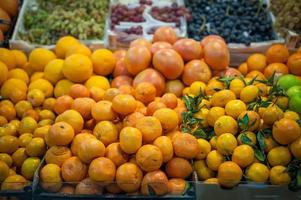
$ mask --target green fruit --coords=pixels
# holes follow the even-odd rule
[[[289,74],[285,75],[284,75],[280,77],[277,83],[279,85],[285,90],[287,91],[290,88],[294,86],[301,85],[300,81],[299,80],[296,76]]]
[[[296,112],[300,115],[301,115],[301,94],[296,94],[292,96],[289,101],[289,109]]]
[[[287,90],[287,94],[290,98],[296,94],[301,94],[301,86],[294,86],[292,87]]]
[[[39,158],[35,157],[29,157],[31,158],[27,158],[23,163],[21,168],[21,172],[24,177],[29,180],[33,180],[33,177],[35,172],[39,165],[41,160]]]

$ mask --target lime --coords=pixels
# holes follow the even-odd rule
[[[287,90],[287,94],[290,98],[296,94],[301,94],[301,86],[297,85],[298,86],[294,86],[290,88]]]
[[[301,84],[299,80],[296,76],[290,74],[286,74],[286,75],[281,76],[278,81],[277,84],[281,86],[283,89],[287,91],[290,88],[294,86],[301,85]]]
[[[296,112],[300,115],[301,115],[301,94],[299,93],[294,95],[290,98],[289,103],[289,109]]]

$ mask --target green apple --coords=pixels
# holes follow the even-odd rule
[[[290,98],[296,94],[301,94],[301,86],[297,85],[299,86],[294,86],[290,88],[287,90],[287,94]]]
[[[301,115],[301,94],[296,94],[292,96],[289,101],[289,109],[296,112],[300,115]]]
[[[279,85],[286,91],[290,88],[294,86],[301,85],[300,81],[299,80],[296,76],[290,74],[286,74],[286,75],[281,76],[278,81],[277,84]]]

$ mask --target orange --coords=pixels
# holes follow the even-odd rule
[[[104,100],[111,101],[111,103],[114,98],[116,96],[122,93],[121,92],[119,89],[115,88],[110,88],[106,90],[103,97]]]
[[[194,169],[196,172],[199,179],[199,180],[203,181],[207,179],[215,177],[215,172],[211,170],[211,169],[207,167],[205,160],[199,160],[195,162],[194,163]]]
[[[298,53],[295,53],[290,56],[288,60],[287,65],[291,73],[295,75],[301,76],[301,72],[300,68],[301,64],[301,51],[298,51]]]
[[[31,158],[27,158],[23,163],[21,169],[21,174],[28,180],[33,180],[33,177],[35,172],[40,164],[41,160],[39,158],[33,157],[29,157]]]
[[[134,97],[130,95],[124,94],[120,94],[118,95],[117,95],[113,98],[112,105],[113,110],[118,113],[123,115],[127,115],[135,111],[137,104],[136,106],[136,101]]]
[[[83,128],[84,121],[82,117],[77,111],[73,110],[68,110],[57,116],[55,123],[56,122],[65,122],[69,124],[73,127],[74,131],[75,134],[80,132]]]
[[[285,64],[281,63],[271,63],[273,64],[269,64],[266,68],[264,72],[264,76],[267,78],[270,78],[274,73],[277,74],[282,75],[287,74],[289,73],[289,69],[288,68]]]
[[[16,0],[3,0],[2,2],[1,0],[0,7],[4,10],[12,17],[16,16],[18,11],[19,2]]]
[[[91,77],[93,70],[93,65],[89,57],[79,54],[74,54],[65,59],[62,70],[62,72],[66,78],[70,80],[71,81],[78,83],[78,82],[82,82],[86,81]]]
[[[32,109],[32,106],[30,102],[29,101],[21,100],[23,101],[19,101],[16,105],[15,103],[15,109],[17,113],[17,115],[20,119],[24,114],[25,112]],[[1,114],[1,110],[0,112]]]
[[[299,114],[293,111],[290,111],[288,110],[284,112],[284,116],[282,117],[289,119],[296,120],[300,119]]]
[[[74,131],[73,127],[69,124],[65,122],[61,121],[63,122],[58,122],[51,126],[48,133],[48,138],[50,143],[56,145],[63,145],[61,146],[68,145],[73,139],[74,135]]]
[[[231,155],[234,150],[237,146],[237,141],[233,134],[229,133],[225,133],[218,136],[217,141],[217,149],[221,154],[226,155]]]
[[[89,176],[92,180],[100,182],[108,182],[108,183],[112,182],[115,178],[116,171],[116,167],[114,163],[109,159],[104,157],[99,157],[92,161],[89,167],[88,174],[89,172]]]
[[[269,176],[269,170],[267,166],[261,163],[254,163],[248,167],[246,171],[246,178],[251,181],[259,183],[264,183],[268,180]]]
[[[12,50],[10,51],[14,54],[16,61],[16,67],[20,68],[24,68],[24,67],[27,63],[27,58],[26,54],[22,51],[18,50]]]
[[[246,73],[247,74],[249,70],[248,71],[248,66],[246,62],[245,62],[241,64],[240,64],[238,68],[238,69],[244,77],[245,75],[246,77]]]
[[[18,128],[18,132],[19,134],[28,133],[33,133],[34,131],[37,127],[37,123],[34,118],[30,117],[25,117],[21,120],[20,124]]]
[[[247,115],[247,116],[249,120],[248,119],[248,123],[247,125],[243,125],[239,128],[244,129],[245,129],[249,131],[254,131],[258,129],[259,127],[260,121],[260,117],[258,113],[254,111],[245,111],[243,112],[239,115],[238,120],[242,120],[245,115]]]
[[[8,167],[11,167],[13,163],[12,157],[8,154],[4,153],[0,153],[0,161],[2,161],[6,163]]]
[[[157,102],[153,101],[154,102],[149,103],[147,107],[147,115],[153,115],[155,111],[160,109],[162,108],[166,108],[166,105],[161,102]]]
[[[136,192],[140,187],[143,175],[142,171],[141,170],[136,164],[130,163],[125,163],[118,167],[118,168],[116,172],[116,181],[118,186],[125,192],[131,193],[132,192]]]
[[[182,96],[182,92],[184,88],[184,84],[179,80],[168,80],[166,84],[165,93],[172,93],[176,95],[177,97],[181,97]]]
[[[148,172],[156,170],[158,170],[161,166],[163,162],[163,157],[162,153],[158,147],[153,145],[151,145],[147,144],[149,145],[144,145],[140,148],[139,149],[136,154],[136,161],[139,167],[144,171]]]
[[[31,106],[37,107],[42,105],[45,99],[45,95],[41,90],[37,89],[34,89],[30,90],[27,94],[27,100],[33,105]]]
[[[116,64],[116,59],[111,51],[110,51],[106,49],[101,49],[94,51],[93,54],[92,53],[91,58],[93,65],[93,70],[95,74],[99,75],[106,76],[112,73]]]
[[[156,110],[153,114],[153,116],[157,118],[161,123],[162,127],[164,131],[168,131],[172,130],[177,127],[177,126],[179,122],[179,118],[176,112],[173,110],[169,108],[163,108]]]
[[[300,159],[301,157],[301,137],[300,137],[297,139],[289,145],[290,150],[292,154],[295,158]]]
[[[45,190],[49,192],[58,192],[61,188],[63,184],[62,183],[61,173],[61,169],[58,165],[54,164],[48,164],[43,167],[42,168],[39,175],[40,175],[41,183],[41,187]]]
[[[9,50],[4,48],[0,48],[0,61],[4,63],[7,66],[8,70],[15,68],[17,63],[16,64],[16,60],[14,54]],[[3,10],[0,7],[0,16]],[[2,29],[3,25],[2,26],[1,24],[0,29]]]
[[[0,115],[2,116],[8,121],[15,119],[16,115],[16,111],[14,107],[13,106],[0,104]]]
[[[37,71],[44,71],[45,66],[51,61],[55,59],[56,59],[56,55],[51,51],[46,49],[40,48],[35,48],[29,55],[29,59],[28,59],[30,67],[34,70]]]
[[[53,89],[54,89],[51,83],[48,81],[44,79],[39,79],[34,81],[29,84],[28,89],[30,91],[34,89],[38,89],[42,91],[47,99],[47,97],[52,97],[53,95]]]
[[[240,181],[242,177],[243,173],[240,167],[235,163],[230,161],[226,161],[219,166],[218,170],[218,174],[217,176],[219,184],[223,185],[222,186],[230,188],[236,186]]]
[[[112,107],[112,103],[109,101],[103,100],[98,102],[92,106],[91,112],[92,116],[96,121],[100,121],[107,120],[111,121],[115,119],[117,115],[113,109]]]
[[[240,167],[244,168],[248,166],[253,162],[254,158],[254,150],[248,145],[244,145],[244,144],[235,148],[232,155],[232,161],[239,165]]]
[[[18,149],[13,153],[11,157],[12,157],[13,162],[15,166],[20,167],[21,167],[23,163],[28,157],[28,155],[26,153],[25,148],[20,148]]]
[[[181,56],[175,50],[171,49],[162,49],[158,51],[153,55],[152,63],[155,69],[162,73],[167,79],[172,80],[176,79],[183,73],[184,67],[184,62]],[[201,64],[206,64],[201,62],[196,65],[201,66]],[[188,85],[190,84],[185,81],[183,82]],[[192,61],[190,62],[199,62],[196,60]],[[186,74],[184,72],[183,77],[184,78]],[[200,72],[196,75],[201,74]],[[208,65],[207,68],[209,69]]]
[[[32,140],[33,136],[31,133],[25,133],[21,135],[20,135],[18,140],[20,148],[21,147],[26,147],[28,143]]]
[[[263,54],[255,53],[248,57],[247,61],[248,69],[249,72],[256,70],[262,72],[263,72],[267,64],[267,60],[265,56]]]
[[[274,139],[280,144],[285,145],[287,145],[291,143],[297,139],[301,134],[301,130],[297,122],[293,120],[284,118],[274,123],[272,132],[273,134]]]
[[[33,138],[26,146],[26,154],[31,157],[39,157],[44,155],[46,151],[46,146],[45,142],[43,138]]]
[[[214,131],[217,136],[219,136],[224,133],[230,133],[234,135],[236,135],[238,130],[238,125],[235,119],[234,119],[230,116],[220,116],[216,121],[214,125]]]
[[[98,123],[97,123],[93,131],[93,133],[96,137],[99,140],[106,146],[107,146],[112,143],[117,142],[118,138],[118,131],[116,125],[109,121],[102,121]]]
[[[45,119],[49,119],[54,120],[56,116],[55,115],[51,110],[41,110],[39,113],[39,119],[41,120]]]
[[[55,84],[60,80],[64,78],[64,76],[62,72],[62,69],[64,64],[64,60],[60,59],[54,59],[47,64],[44,69],[44,78],[51,82],[53,84]]]
[[[124,63],[127,70],[127,71],[133,75],[135,75],[147,68],[150,65],[151,61],[151,55],[150,50],[143,46],[134,46],[136,47],[131,47],[127,52],[124,58]]]
[[[167,162],[172,159],[173,155],[174,155],[172,141],[166,136],[160,136],[152,143],[159,148],[161,152],[163,157],[163,161],[164,163]]]
[[[0,119],[0,126],[2,127],[6,124],[8,123],[7,119],[3,116],[1,114]]]
[[[60,114],[72,108],[73,100],[74,102],[73,98],[68,95],[65,95],[58,97],[55,102],[54,107],[54,111],[56,114]]]
[[[22,190],[31,183],[22,176],[18,175],[11,175],[13,176],[8,176],[3,182],[1,186],[1,190],[3,191],[8,190],[6,191],[18,190]]]
[[[101,88],[97,87],[91,87],[89,91],[90,93],[91,98],[95,101],[97,102],[101,100],[103,100],[103,98],[105,94],[105,90]]]
[[[27,71],[28,74],[31,75],[30,79],[30,83],[36,81],[36,80],[44,78],[44,72],[38,72],[30,73]]]
[[[61,175],[64,181],[69,182],[78,182],[82,180],[86,177],[87,173],[87,166],[77,157],[71,157],[64,161],[61,167]]]
[[[75,192],[75,194],[82,195],[91,195],[102,194],[103,192],[103,188],[90,178],[86,178],[80,182],[76,185]]]
[[[86,97],[82,98],[78,98],[73,101],[71,108],[75,110],[80,113],[85,120],[92,119],[91,112],[92,107],[97,103],[94,100]]]
[[[120,132],[119,138],[121,149],[125,152],[129,154],[135,153],[142,145],[142,135],[139,129],[131,127],[124,127]]]
[[[188,160],[184,159],[185,158],[173,157],[165,166],[165,171],[167,174],[169,178],[181,178],[185,179],[186,178],[191,174],[193,170],[191,165]]]
[[[60,38],[57,42],[55,48],[55,52],[57,56],[57,57],[62,59],[65,58],[66,54],[69,49],[75,45],[79,44],[79,41],[75,38],[71,36],[67,36]]]
[[[100,88],[104,90],[106,90],[110,88],[110,84],[107,78],[106,77],[93,75],[94,76],[92,76],[85,82],[85,86],[89,89],[93,88],[91,87],[96,87]]]
[[[81,142],[78,148],[77,155],[78,153],[78,156],[84,163],[89,164],[93,159],[104,156],[105,154],[105,148],[104,144],[100,141],[94,138],[90,138],[92,139],[86,139],[85,141]]]
[[[145,104],[147,104],[154,100],[156,96],[156,90],[155,86],[150,83],[146,82],[141,82],[143,83],[139,83],[135,88],[134,93],[135,98]]]
[[[171,178],[173,179],[169,179],[168,184],[168,193],[172,195],[180,195],[184,193],[185,191],[185,189],[187,184],[185,180],[184,179],[176,178]]]
[[[203,50],[201,45],[196,41],[192,39],[185,38],[183,39],[176,40],[178,41],[174,43],[173,48],[174,49],[181,55],[185,62],[196,59],[200,59],[203,55]]]
[[[127,162],[129,157],[121,148],[119,143],[112,143],[106,147],[105,156],[106,157],[113,161],[114,163],[117,167]]]
[[[199,147],[199,151],[196,157],[196,159],[205,159],[210,151],[211,151],[211,146],[209,142],[207,140],[200,138],[201,139],[197,139],[197,140]]]
[[[237,140],[239,145],[242,145],[243,144],[241,140],[241,138],[243,135],[249,138],[250,139],[252,144],[255,145],[256,145],[257,141],[256,136],[256,134],[250,131],[246,131],[244,132],[240,132],[242,133],[238,135]]]
[[[229,101],[237,99],[236,98],[236,97],[235,93],[230,90],[222,90],[220,91],[219,91],[213,94],[211,99],[210,100],[212,106],[214,106],[225,107],[225,106]]]
[[[287,185],[291,182],[291,178],[287,171],[287,168],[283,166],[275,166],[271,168],[270,173],[270,179],[269,179],[272,185]]]
[[[59,193],[64,194],[71,194],[69,195],[74,194],[75,190],[75,188],[74,187],[69,185],[64,185],[66,186],[63,186],[59,192]]]
[[[161,101],[161,102],[165,104],[168,108],[172,109],[176,108],[178,103],[177,98],[177,96],[175,94],[171,93],[166,93],[162,96]]]
[[[208,83],[206,88],[205,89],[205,93],[207,96],[211,96],[218,91],[224,89],[224,84],[218,81],[210,81],[212,82],[208,81],[210,82]]]
[[[266,153],[267,153],[272,149],[275,147],[279,146],[277,142],[276,142],[272,136],[266,136],[265,138],[264,136],[265,148],[266,149],[264,149]]]
[[[63,163],[72,156],[71,150],[67,147],[63,146],[51,146],[47,151],[45,155],[45,160],[47,164],[55,164],[59,166],[62,166]]]
[[[72,98],[76,99],[77,98],[84,97],[88,97],[90,96],[90,92],[89,91],[84,85],[80,84],[75,84],[71,86],[69,94]]]
[[[268,160],[270,165],[273,166],[275,166],[280,165],[285,166],[289,164],[291,160],[292,159],[291,154],[288,148],[287,147],[279,146],[270,150],[267,156],[267,160]]]
[[[16,68],[18,69],[13,69],[9,70],[7,79],[14,78],[22,80],[27,84],[29,83],[29,78],[27,72],[23,69],[22,69]]]
[[[206,180],[203,182],[206,184],[218,184],[218,179],[216,178],[210,178]]]
[[[273,125],[274,123],[275,122],[283,118],[283,111],[276,105],[272,105],[272,104],[268,106],[263,112],[261,116],[264,121],[264,123],[269,125]]]
[[[1,94],[2,98],[6,98],[10,99],[13,103],[16,103],[22,100],[25,100],[26,98],[27,87],[26,83],[19,79],[12,78],[5,81],[2,85],[1,90]]]
[[[135,112],[131,114],[126,116],[123,120],[122,126],[123,125],[125,127],[129,126],[132,127],[136,127],[137,121],[145,116],[140,112]],[[161,127],[161,124],[160,125]],[[162,130],[161,131],[162,133]]]
[[[66,57],[68,57],[74,54],[80,54],[90,57],[92,53],[90,49],[86,46],[83,44],[76,44],[72,46],[67,50],[66,55]]]
[[[151,195],[149,187],[150,188],[154,191],[155,195],[164,195],[168,193],[168,179],[165,173],[160,170],[155,170],[157,171],[154,171],[146,173],[142,180],[141,187],[141,193],[144,195]]]
[[[234,118],[235,119],[243,112],[247,110],[247,106],[246,105],[243,101],[239,100],[232,100],[230,101],[226,104],[225,109],[226,114]]]
[[[163,27],[159,27],[155,32],[153,38],[153,43],[158,42],[160,41],[169,43],[173,45],[177,40],[177,36],[175,31],[170,27],[165,26]]]
[[[188,133],[178,133],[172,138],[172,142],[174,149],[174,153],[179,157],[190,159],[195,158],[198,154],[200,150],[198,142],[196,138]]]
[[[289,53],[288,48],[281,44],[275,44],[270,47],[269,48],[266,53],[266,58],[268,63],[286,63],[289,57]]]
[[[140,130],[142,134],[142,139],[144,143],[150,143],[158,137],[162,135],[162,128],[160,122],[157,118],[150,116],[145,116],[147,117],[143,117],[137,120],[136,127],[136,128]]]
[[[238,99],[240,97],[240,93],[245,86],[245,84],[241,79],[237,78],[236,78],[234,79],[230,82],[229,90],[230,89],[233,93],[234,91],[234,93]]]
[[[71,146],[71,150],[73,155],[76,156],[78,155],[78,149],[81,142],[86,140],[87,139],[91,138],[95,138],[95,136],[89,133],[80,133],[76,135],[75,136],[72,142]]]
[[[149,49],[151,49],[152,44],[146,39],[142,38],[137,38],[139,39],[136,39],[130,43],[130,48],[136,46],[143,46]]]
[[[209,125],[213,127],[215,123],[218,118],[225,115],[225,109],[221,107],[212,107],[209,111],[207,115],[207,120]]]
[[[248,86],[247,86],[241,90],[240,95],[240,99],[245,103],[249,103],[255,100],[257,97],[259,93],[259,89],[255,86],[254,85],[250,85]]]
[[[54,89],[54,96],[57,98],[64,95],[68,95],[70,91],[71,87],[74,83],[66,79],[61,79],[63,80],[58,81],[55,86]]]
[[[215,150],[211,151],[210,151],[207,156],[206,161],[207,166],[212,170],[217,171],[219,166],[224,162],[224,158],[222,154]]]
[[[0,80],[0,84],[1,86],[3,82],[7,80],[8,76],[8,69],[6,65],[2,62],[0,60],[0,75],[1,73]]]
[[[0,173],[1,171],[0,176],[0,182],[3,182],[9,175],[9,168],[5,162],[0,160]]]

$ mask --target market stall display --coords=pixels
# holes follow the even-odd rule
[[[0,197],[12,199],[107,199],[227,199],[231,198],[252,199],[261,198],[300,199],[301,180],[301,47],[296,48],[297,38],[288,39],[298,31],[297,14],[293,17],[286,12],[291,8],[293,14],[297,12],[297,2],[251,0],[247,1],[236,1],[128,0],[94,1],[66,0],[25,0],[9,48],[0,48]],[[2,9],[10,16],[16,13],[15,7],[3,0],[0,4],[0,19]],[[285,32],[286,41],[278,36],[279,26]],[[282,22],[287,22],[291,21],[285,28]],[[277,29],[272,28],[274,22]]]

